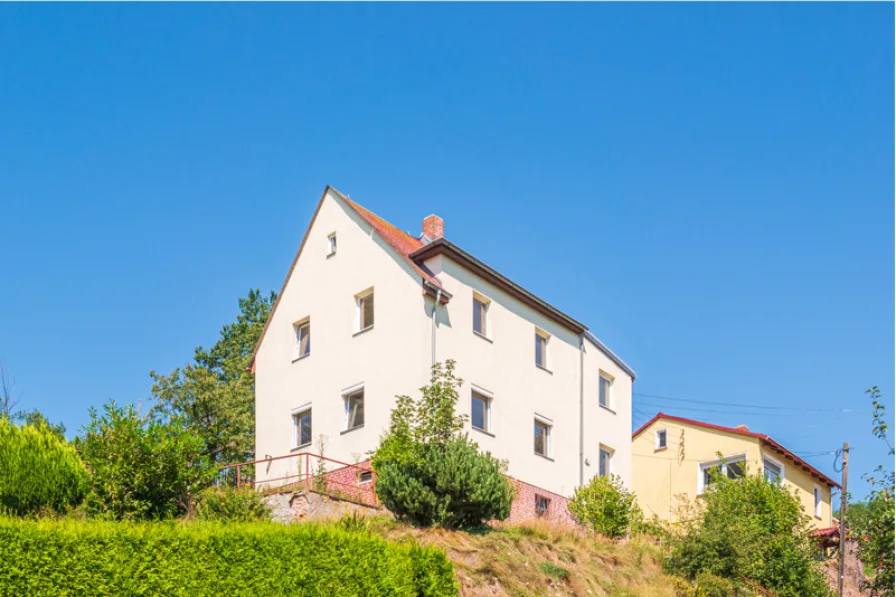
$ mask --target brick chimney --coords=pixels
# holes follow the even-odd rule
[[[443,219],[436,215],[432,214],[423,219],[423,234],[427,236],[432,241],[438,240],[444,237],[444,223]]]

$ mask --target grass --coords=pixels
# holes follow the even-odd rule
[[[413,528],[384,517],[368,518],[367,531],[393,540],[412,540],[442,549],[453,563],[461,597],[488,597],[506,595],[515,597],[553,595],[632,597],[675,597],[673,579],[662,572],[660,550],[654,543],[640,539],[614,541],[561,525],[538,521],[521,524],[502,523],[474,532]]]

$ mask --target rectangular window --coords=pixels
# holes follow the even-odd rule
[[[822,500],[822,489],[818,486],[814,486],[814,514],[816,518],[821,518]]]
[[[475,428],[487,432],[491,432],[490,418],[490,398],[483,394],[474,390],[472,393],[471,406],[471,425]]]
[[[292,413],[293,425],[293,448],[303,447],[311,444],[312,440],[312,409],[309,407]]]
[[[295,356],[296,359],[304,357],[310,354],[311,345],[310,330],[310,319],[294,325],[296,339]]]
[[[599,476],[603,477],[609,475],[612,471],[611,466],[613,451],[601,446],[599,454]]]
[[[359,482],[363,484],[364,483],[368,483],[372,481],[373,475],[372,471],[364,471],[359,474]]]
[[[337,247],[336,233],[334,232],[328,236],[328,251],[327,256],[331,256],[331,255],[335,254]]]
[[[537,518],[542,518],[547,516],[549,512],[551,500],[549,498],[536,494],[535,495],[535,512]]]
[[[782,469],[781,465],[767,458],[763,458],[763,473],[766,480],[772,482],[780,480],[782,476]]]
[[[601,373],[599,381],[599,405],[612,410],[611,392],[612,384],[612,379]]]
[[[535,336],[535,362],[538,367],[547,369],[548,365],[547,344],[548,346],[549,337],[541,332],[536,331]]]
[[[545,421],[536,418],[534,422],[534,450],[536,454],[546,457],[550,457],[551,446],[550,445],[551,425]]]
[[[665,449],[667,446],[667,429],[660,429],[656,431],[655,438],[655,450]]]
[[[474,295],[473,302],[473,331],[483,336],[488,337],[488,323],[487,318],[488,306],[488,302]]]
[[[364,331],[374,326],[374,294],[372,290],[356,297],[358,316],[358,331]]]
[[[743,478],[746,473],[745,464],[745,456],[740,455],[727,458],[720,461],[713,461],[699,464],[700,476],[698,483],[698,494],[702,494],[705,490],[712,485],[718,475],[734,480]]]
[[[348,394],[344,395],[346,415],[346,422],[345,429],[349,430],[364,426],[364,388],[359,389]]]

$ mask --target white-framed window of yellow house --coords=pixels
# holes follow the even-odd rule
[[[822,511],[823,489],[820,486],[816,485],[814,487],[814,516],[819,519],[821,519]]]
[[[345,411],[344,432],[359,428],[364,426],[365,418],[365,391],[364,384],[358,384],[342,391]]]
[[[599,453],[598,474],[602,477],[608,476],[613,473],[613,456],[616,451],[606,445],[601,444],[599,448]]]
[[[489,312],[491,304],[491,300],[479,293],[474,291],[472,304],[473,312],[473,332],[487,339],[491,339],[491,327],[489,317]]]
[[[614,377],[604,371],[600,371],[599,376],[599,405],[604,408],[613,411],[614,407],[612,393],[612,389],[614,381]]]
[[[535,329],[535,364],[540,368],[547,370],[549,370],[549,344],[551,335],[547,332],[537,327]]]
[[[489,434],[493,434],[492,427],[491,407],[494,396],[491,392],[472,384],[471,397],[471,406],[470,421],[473,428]]]
[[[534,450],[535,454],[548,458],[552,457],[552,436],[553,420],[535,413],[534,420]]]
[[[782,462],[766,453],[763,453],[763,475],[766,480],[770,482],[783,482],[785,467]]]
[[[660,428],[655,431],[655,450],[665,450],[668,446],[668,434],[666,428]]]
[[[372,287],[355,295],[356,309],[356,333],[371,329],[374,325],[374,290]]]
[[[293,426],[293,434],[292,449],[308,446],[312,443],[312,405],[309,403],[296,408],[291,411]]]
[[[703,493],[712,484],[715,473],[730,479],[738,479],[743,478],[746,474],[746,453],[740,453],[700,462],[698,464],[698,486],[697,491],[698,495]]]
[[[311,334],[310,317],[307,317],[294,323],[293,325],[295,337],[295,346],[293,359],[297,360],[310,355],[311,347]]]

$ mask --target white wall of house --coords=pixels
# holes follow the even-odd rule
[[[419,273],[389,247],[356,212],[331,191],[324,198],[256,356],[256,458],[306,451],[318,453],[322,444],[325,456],[350,463],[366,459],[387,427],[397,394],[419,395],[418,389],[427,383],[432,359],[432,299],[424,298]],[[579,411],[581,368],[580,335],[564,327],[445,256],[436,256],[425,263],[454,298],[437,309],[436,359],[455,359],[458,374],[464,381],[458,410],[469,415],[473,385],[492,397],[487,433],[468,426],[470,435],[482,448],[509,462],[509,474],[530,484],[567,496],[579,483]],[[613,451],[610,470],[631,485],[631,378],[590,341],[584,340],[584,456],[591,464],[583,468],[585,481],[598,473],[601,444]],[[365,422],[362,428],[347,431],[343,391],[361,383],[365,391]],[[312,445],[295,446],[291,412],[306,405],[312,406]],[[374,288],[375,322],[372,329],[357,334],[356,294]],[[258,481],[298,474],[295,458],[258,466],[255,476]],[[307,357],[296,359],[296,339],[293,324],[310,316],[312,349]],[[536,416],[551,422],[550,447],[546,458],[534,453],[534,425]],[[489,300],[486,339],[473,332],[473,292]],[[535,327],[549,335],[547,369],[535,366]],[[613,379],[610,410],[598,405],[600,372]],[[328,235],[336,232],[337,252],[328,257]]]
[[[291,411],[309,403],[312,408],[313,445],[296,450],[318,453],[323,435],[325,456],[350,463],[365,459],[387,425],[396,394],[413,393],[426,382],[430,361],[430,336],[426,303],[422,295],[419,275],[372,230],[370,226],[334,194],[328,194],[322,203],[294,269],[284,289],[256,357],[256,458],[285,455],[294,449]],[[363,383],[365,390],[365,425],[346,433],[343,390]],[[375,320],[373,328],[357,334],[356,294],[373,287]],[[311,353],[295,361],[296,338],[292,324],[309,316],[311,323]],[[296,473],[296,459],[285,459],[257,467],[256,478],[261,481]],[[337,252],[328,258],[328,236],[337,233]]]

